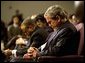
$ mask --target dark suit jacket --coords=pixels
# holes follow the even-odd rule
[[[31,36],[30,41],[30,45],[37,48],[41,46],[43,44],[44,44],[47,37],[49,33],[44,29],[39,28],[35,31],[34,32]]]
[[[43,55],[53,55],[60,56],[64,55],[75,54],[77,51],[79,39],[77,37],[77,31],[75,27],[69,22],[68,21],[63,24],[57,29],[55,35],[54,33],[54,37],[51,37],[52,32],[48,37],[47,39],[47,43],[44,49],[40,52],[42,56]],[[52,38],[51,40],[49,39]]]

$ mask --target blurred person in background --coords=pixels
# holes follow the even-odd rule
[[[21,24],[19,20],[19,17],[17,16],[13,16],[12,19],[13,24],[9,25],[8,28],[8,40],[12,39],[13,37],[17,35],[21,35],[22,33],[20,28],[20,24]]]
[[[80,44],[79,42],[80,47],[78,49],[78,55],[83,54],[84,54],[84,1],[78,1],[79,2],[75,8],[75,15],[76,17],[79,21],[77,27],[77,29],[80,33]],[[78,2],[76,1],[75,1],[76,4]]]

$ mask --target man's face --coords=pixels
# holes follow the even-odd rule
[[[51,19],[49,16],[45,16],[46,20],[49,25],[50,26],[54,29],[55,28],[58,26],[58,21],[56,20]]]
[[[33,32],[35,28],[34,27],[33,25],[29,25],[27,28],[25,25],[21,25],[21,29],[23,32],[24,33],[26,34],[24,35],[28,35]]]

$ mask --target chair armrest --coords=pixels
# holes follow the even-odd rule
[[[59,56],[61,57],[53,56],[41,56],[39,59],[40,62],[45,62],[43,61],[52,62],[57,62],[60,61],[58,62],[62,61],[71,62],[69,61],[74,62],[83,62],[84,60],[84,56],[73,55],[69,55],[67,56]]]

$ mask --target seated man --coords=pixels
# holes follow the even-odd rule
[[[43,44],[44,44],[45,41],[48,35],[48,32],[45,30],[41,28],[37,28],[35,21],[36,20],[33,20],[29,18],[28,18],[24,20],[22,24],[23,25],[25,26],[25,32],[26,30],[25,34],[30,36],[29,40],[30,44],[29,46],[32,46],[37,48],[41,46]],[[22,28],[22,30],[23,30],[23,29]]]
[[[50,33],[49,36],[48,36],[43,48],[39,48],[41,49],[40,52],[35,49],[34,47],[30,47],[28,50],[28,54],[27,52],[28,55],[27,56],[29,60],[31,58],[37,56],[36,54],[40,53],[39,54],[39,55],[43,55],[56,56],[62,56],[67,55],[76,54],[78,46],[78,43],[79,41],[77,37],[77,31],[74,25],[69,22],[67,18],[67,16],[64,11],[60,6],[56,5],[49,7],[45,13],[44,16],[46,18],[47,22],[49,25],[50,26],[54,29],[54,32]],[[31,49],[32,52],[31,53],[29,52]],[[38,52],[36,53],[34,55],[34,52]],[[24,59],[26,57],[24,54]]]

